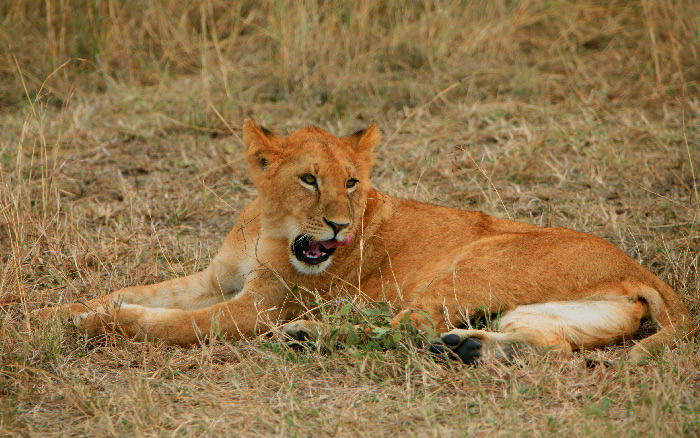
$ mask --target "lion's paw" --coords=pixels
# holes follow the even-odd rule
[[[51,320],[57,315],[61,314],[64,310],[59,306],[54,307],[48,307],[31,312],[31,316],[37,320],[46,322]]]
[[[80,330],[86,332],[89,337],[95,337],[115,330],[117,326],[117,318],[122,304],[116,301],[110,301],[99,305],[95,308],[74,309],[84,311],[71,312],[70,319],[74,326]]]
[[[319,334],[319,323],[306,320],[295,320],[281,327],[281,332],[292,340],[298,342],[305,342],[317,338]]]
[[[468,365],[475,365],[483,355],[482,351],[483,345],[482,341],[475,337],[461,336],[456,333],[450,332],[441,335],[439,339],[431,343],[429,350],[432,353],[442,356],[447,355],[448,358],[454,359],[458,359]]]
[[[75,314],[71,316],[71,320],[73,324],[76,328],[84,330],[85,326],[85,322],[88,318],[90,314],[89,312],[83,312],[85,313],[81,313]]]
[[[82,319],[84,320],[88,314],[95,313],[113,313],[122,304],[116,300],[112,300],[106,303],[101,303],[97,306],[92,306],[87,303],[77,303],[46,307],[32,312],[31,316],[41,321],[49,321],[59,316],[67,318],[75,322],[79,320],[78,315],[83,315]]]
[[[116,326],[115,318],[111,314],[105,313],[85,312],[83,313],[75,314],[71,316],[72,322],[76,328],[85,332],[90,337],[98,336],[114,330]]]
[[[460,360],[466,364],[471,365],[477,364],[489,355],[503,362],[509,362],[515,357],[517,344],[513,342],[507,342],[502,334],[480,330],[468,330],[456,329],[449,332],[442,334],[439,339],[433,342],[429,348],[429,352],[442,356],[447,355],[447,357]]]

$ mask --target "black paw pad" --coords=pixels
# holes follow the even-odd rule
[[[301,342],[305,342],[309,341],[309,336],[307,332],[300,330],[296,332],[295,332],[293,336],[296,340]]]
[[[457,355],[465,364],[470,365],[475,364],[477,360],[481,357],[481,352],[480,352],[482,345],[481,341],[473,338],[469,338],[462,343],[462,344],[452,350],[457,354]]]
[[[293,341],[300,342],[305,342],[309,341],[310,338],[308,333],[303,330],[292,330],[288,331],[283,332],[291,341],[292,343]]]
[[[595,368],[599,366],[606,367],[611,367],[615,365],[610,361],[597,359],[588,358],[585,358],[585,366],[588,368]]]
[[[454,334],[446,334],[441,337],[442,342],[448,346],[453,347],[458,345],[460,341],[460,337],[458,335]]]
[[[429,347],[428,349],[429,353],[444,357],[447,353],[443,344],[439,343],[432,343]]]
[[[307,342],[302,342],[292,341],[286,343],[286,346],[296,351],[302,352],[305,351],[312,351],[316,349],[316,347],[313,343]]]
[[[443,358],[458,359],[468,365],[472,365],[476,363],[481,356],[481,351],[482,343],[478,339],[470,338],[459,344],[460,339],[458,335],[454,334],[448,334],[441,337],[441,342],[437,342],[430,345],[428,351]]]
[[[286,342],[287,346],[297,351],[301,351],[314,350],[316,346],[312,341],[311,343],[308,333],[302,330],[295,331],[285,332],[288,338]]]

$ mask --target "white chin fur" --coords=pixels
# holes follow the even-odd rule
[[[330,266],[332,257],[325,261],[315,265],[310,265],[300,261],[292,254],[290,258],[291,263],[298,272],[302,274],[311,275],[317,275],[321,273]]]

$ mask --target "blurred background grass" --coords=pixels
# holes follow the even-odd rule
[[[305,110],[313,108],[314,116],[346,119],[358,115],[357,102],[368,103],[365,112],[402,111],[404,106],[414,106],[456,82],[450,97],[474,100],[504,96],[538,105],[572,101],[609,107],[636,105],[644,107],[666,100],[698,94],[700,69],[698,5],[693,1],[496,1],[483,2],[438,0],[382,2],[320,1],[276,2],[199,0],[186,2],[168,0],[123,2],[110,0],[92,1],[48,0],[40,2],[5,2],[0,6],[2,53],[0,100],[5,110],[25,100],[20,72],[33,99],[40,88],[59,105],[70,97],[71,90],[104,91],[119,85],[164,87],[183,75],[197,78],[202,94],[197,99],[213,100],[221,111],[238,111],[250,101],[274,103],[291,100]]]

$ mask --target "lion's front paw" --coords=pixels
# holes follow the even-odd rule
[[[89,312],[83,312],[85,313],[81,313],[75,314],[71,316],[71,320],[73,324],[76,328],[84,330],[85,328],[85,322],[88,318],[90,314]]]
[[[57,317],[68,317],[76,314],[90,311],[91,309],[83,303],[76,303],[69,305],[63,305],[47,307],[32,312],[31,316],[41,321],[49,321]]]
[[[36,310],[31,313],[31,316],[36,319],[42,321],[49,321],[60,314],[64,313],[63,306],[58,306],[54,307],[47,307],[42,309]]]
[[[293,340],[299,342],[306,342],[315,339],[319,336],[322,324],[317,322],[305,320],[298,320],[289,323],[281,327],[281,332]]]
[[[75,303],[77,304],[48,307],[33,312],[32,315],[36,319],[45,323],[53,320],[57,317],[67,318],[78,329],[84,331],[91,337],[97,336],[108,331],[112,331],[116,328],[115,317],[119,310],[118,303],[111,303],[108,305],[101,305],[96,308],[93,308],[81,303]]]
[[[113,332],[117,327],[117,318],[122,304],[117,301],[109,300],[111,301],[101,303],[95,306],[90,306],[83,304],[75,304],[70,306],[67,313],[74,326],[80,330],[85,331],[91,338],[109,332]]]
[[[116,316],[112,313],[96,312],[85,312],[72,315],[71,320],[75,327],[85,332],[90,337],[95,337],[110,332],[114,332],[117,328]]]

